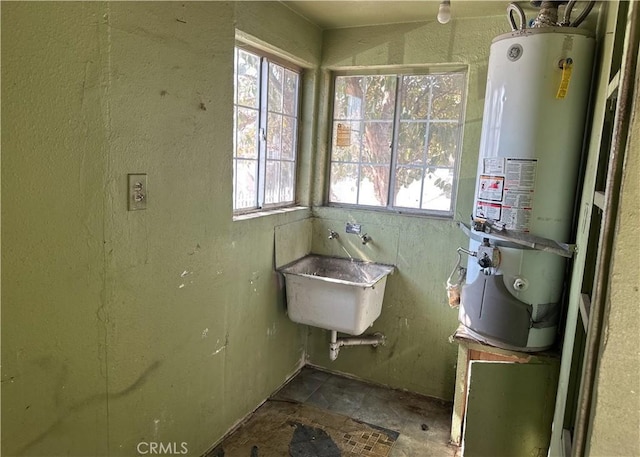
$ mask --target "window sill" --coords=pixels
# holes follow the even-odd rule
[[[324,208],[342,210],[357,211],[368,212],[391,215],[412,217],[427,218],[446,220],[450,220],[454,219],[454,212],[435,211],[423,210],[413,210],[410,208],[397,208],[379,207],[359,205],[354,205],[335,203],[326,203],[326,204],[313,208]]]
[[[304,210],[307,211],[311,208],[304,206],[293,206],[291,207],[279,208],[266,210],[234,215],[233,220],[234,222],[260,218],[267,216],[278,215],[286,214]]]

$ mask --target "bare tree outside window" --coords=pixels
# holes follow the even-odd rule
[[[404,208],[437,213],[451,213],[455,170],[461,144],[463,115],[465,74],[461,72],[418,75],[388,75],[336,76],[335,85],[329,202],[398,209]]]

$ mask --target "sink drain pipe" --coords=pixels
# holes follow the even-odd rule
[[[385,344],[386,337],[381,333],[377,332],[370,336],[360,337],[337,338],[337,331],[333,330],[331,332],[330,352],[329,356],[331,361],[335,361],[337,358],[341,347],[345,346],[368,345],[375,347]]]

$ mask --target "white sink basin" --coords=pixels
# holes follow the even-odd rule
[[[354,335],[361,334],[380,316],[387,276],[395,270],[394,266],[316,255],[309,255],[279,269],[285,278],[288,313],[290,319],[295,322]]]

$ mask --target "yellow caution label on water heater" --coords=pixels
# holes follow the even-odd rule
[[[560,85],[556,97],[558,99],[564,99],[567,94],[572,72],[572,63],[573,63],[571,58],[567,58],[562,61],[562,75]]]

